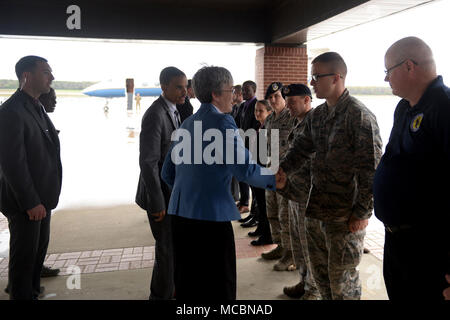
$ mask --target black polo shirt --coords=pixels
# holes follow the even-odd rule
[[[394,114],[394,123],[386,150],[375,173],[373,187],[375,216],[386,225],[393,226],[406,225],[417,225],[432,221],[437,224],[448,223],[450,214],[450,89],[444,85],[442,77],[438,76],[429,86],[418,103],[413,108],[404,98],[399,102]]]

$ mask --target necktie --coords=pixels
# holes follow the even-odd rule
[[[180,126],[179,114],[178,111],[174,111],[176,126],[177,130]]]

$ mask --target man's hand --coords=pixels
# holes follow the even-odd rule
[[[159,222],[163,220],[165,215],[166,215],[166,210],[163,210],[163,211],[155,213],[150,214],[153,216],[158,218],[155,219],[155,222]]]
[[[450,286],[448,287],[443,291],[443,295],[445,299],[446,300],[450,300]],[[450,284],[450,274],[447,274],[445,277],[448,284]]]
[[[282,189],[286,186],[287,180],[287,176],[286,174],[281,167],[280,167],[278,171],[275,176],[276,182],[276,188],[278,189]]]
[[[365,219],[361,220],[352,216],[349,220],[348,222],[349,230],[353,233],[363,230],[367,227],[368,223],[368,219]]]
[[[30,220],[34,221],[38,221],[44,219],[46,216],[46,211],[45,207],[41,204],[40,204],[35,207],[26,211],[28,215]]]

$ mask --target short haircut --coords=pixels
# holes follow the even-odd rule
[[[268,100],[262,99],[264,100],[259,100],[255,103],[257,104],[259,103],[264,105],[267,111],[272,111],[272,108],[269,103]]]
[[[244,82],[242,86],[242,87],[246,86],[250,86],[254,89],[252,90],[256,92],[257,87],[256,83],[250,80],[248,80]]]
[[[37,65],[37,62],[46,62],[48,61],[44,58],[37,56],[29,55],[31,56],[26,56],[21,58],[16,64],[15,67],[15,71],[18,79],[20,80],[21,77],[24,72],[33,72]]]
[[[188,79],[187,88],[188,89],[192,87],[192,79]]]
[[[176,67],[171,66],[163,69],[160,74],[159,81],[161,85],[169,85],[170,81],[174,78],[183,76],[186,77],[185,73]]]
[[[212,103],[212,92],[219,94],[222,90],[224,85],[231,84],[233,83],[233,79],[231,74],[226,68],[214,66],[206,66],[197,71],[193,78],[193,88],[198,100],[202,103]]]
[[[386,56],[390,56],[392,58],[392,62],[399,63],[407,59],[410,59],[421,65],[426,70],[435,73],[436,71],[436,66],[432,51],[430,47],[421,39],[417,37],[407,37],[401,39],[397,41],[390,47],[386,53]]]
[[[242,94],[242,86],[240,85],[236,85],[232,88],[234,88],[236,94],[238,94],[238,95]]]
[[[341,74],[341,76],[345,78],[347,74],[347,67],[345,62],[341,56],[338,53],[334,52],[327,52],[320,55],[313,59],[312,64],[317,63],[322,63],[327,64],[331,67],[332,71],[332,72]]]

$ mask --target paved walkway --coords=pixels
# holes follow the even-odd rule
[[[135,247],[108,249],[103,249],[83,251],[56,253],[48,254],[45,261],[45,265],[54,268],[58,268],[62,269],[60,275],[67,275],[67,268],[71,266],[79,266],[81,274],[91,273],[129,270],[153,267],[154,259],[154,246]],[[249,245],[251,238],[235,238],[237,259],[256,257],[260,256],[262,252],[270,251],[276,245],[266,245],[257,247]],[[385,236],[377,231],[368,231],[365,240],[365,247],[369,249],[374,256],[382,261],[382,247]],[[8,263],[9,259],[6,257],[0,257],[0,278],[7,278],[8,272]],[[0,218],[0,226],[4,226],[6,219]]]
[[[82,275],[109,275],[117,280],[117,274],[126,275],[122,272],[134,272],[147,270],[151,272],[154,262],[154,245],[135,245],[126,247],[112,248],[108,247],[109,242],[98,241],[98,249],[90,245],[90,250],[81,250],[66,252],[58,252],[50,249],[44,264],[53,268],[61,268],[60,278],[74,273],[73,265],[77,267]],[[250,245],[251,238],[247,236],[247,232],[254,229],[245,229],[240,227],[238,222],[233,222],[235,233],[236,253],[238,261],[238,280],[242,289],[238,288],[238,299],[287,299],[281,293],[281,286],[295,284],[297,277],[297,272],[278,272],[272,271],[272,261],[265,261],[259,258],[261,253],[272,249],[276,245],[254,246]],[[98,216],[97,220],[104,220],[103,215],[84,210],[76,210],[72,212],[56,212],[56,216],[52,218],[52,234],[51,243],[59,243],[59,248],[65,243],[64,234],[60,229],[69,229],[68,222],[71,218],[71,214],[83,217],[82,212],[88,212],[91,219],[89,224],[95,232],[95,225],[102,222],[92,221],[92,217]],[[376,229],[368,229],[365,241],[365,247],[369,249],[372,257],[362,268],[361,272],[372,272],[374,262],[376,271],[380,273],[383,248],[384,234]],[[150,230],[146,224],[146,216],[132,207],[118,208],[122,213],[125,208],[134,212],[134,217],[130,212],[125,218],[135,220],[140,224],[144,223],[143,229],[133,243],[138,243],[151,236]],[[8,273],[8,258],[4,251],[2,258],[0,255],[0,281],[6,282]],[[73,230],[81,241],[90,236],[85,221],[78,226],[79,231]],[[366,292],[366,299],[383,299],[384,295],[374,292],[370,292],[370,286],[362,285]],[[0,234],[4,234],[1,241],[5,241],[8,234],[6,218],[0,216]],[[271,295],[257,288],[263,281],[269,282],[267,289],[276,291]],[[105,214],[115,215],[112,209],[105,209]],[[245,283],[249,277],[256,277],[249,283]],[[239,279],[239,275],[243,276],[246,275],[243,281]],[[83,298],[75,295],[71,299],[78,299]],[[110,230],[103,225],[106,234]],[[117,233],[117,230],[111,230],[110,233]],[[123,213],[117,220],[123,219]],[[65,297],[70,300],[70,293]],[[116,221],[115,225],[122,225]],[[80,246],[87,247],[87,243]],[[107,234],[104,239],[109,239]],[[81,230],[82,225],[86,226]],[[72,247],[77,247],[74,243]]]

